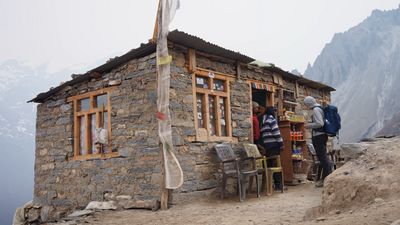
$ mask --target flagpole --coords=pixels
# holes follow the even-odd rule
[[[156,43],[157,39],[158,29],[158,16],[160,8],[161,0],[158,1],[158,6],[156,16],[154,28],[153,33],[152,39],[151,37],[150,42],[155,43]]]
[[[171,194],[171,189],[179,188],[183,183],[183,172],[178,160],[175,155],[172,138],[171,120],[169,106],[170,72],[172,57],[168,52],[168,42],[167,37],[169,30],[169,25],[173,18],[177,9],[179,8],[179,0],[159,0],[156,22],[152,39],[153,43],[157,43],[156,53],[157,57],[157,108],[158,130],[160,141],[160,145],[162,177],[160,187],[160,197],[161,209],[168,209],[168,205]]]

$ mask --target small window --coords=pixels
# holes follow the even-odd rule
[[[208,72],[199,71],[199,74],[194,75],[195,79],[194,90],[193,94],[196,98],[195,117],[197,120],[195,124],[197,129],[200,129],[197,138],[204,140],[205,137],[209,140],[218,140],[222,137],[231,137],[230,116],[228,114],[229,110],[229,95],[228,90],[229,80],[226,76],[212,74]]]
[[[74,125],[77,129],[74,129],[74,159],[101,158],[113,156],[117,153],[112,151],[111,146],[111,137],[110,114],[111,107],[109,101],[110,92],[113,88],[109,88],[76,96],[70,98],[74,106]],[[96,135],[101,127],[107,131],[103,132],[108,136],[108,143],[96,143],[97,140]]]

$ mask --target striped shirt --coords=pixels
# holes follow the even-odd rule
[[[262,120],[261,127],[261,136],[262,142],[265,148],[270,149],[275,148],[279,148],[284,145],[283,144],[283,140],[281,136],[279,128],[276,120],[273,116],[269,115],[264,115]]]

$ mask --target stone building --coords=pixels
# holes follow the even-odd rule
[[[40,103],[37,107],[34,204],[50,207],[59,211],[68,211],[85,206],[90,201],[103,199],[104,193],[111,192],[116,195],[130,195],[137,199],[160,199],[161,168],[159,142],[157,130],[156,107],[157,96],[155,44],[150,42],[119,57],[113,58],[104,64],[81,75],[72,75],[73,79],[38,95],[32,102]],[[173,141],[176,155],[182,167],[184,175],[184,185],[173,192],[174,201],[178,202],[203,191],[217,187],[219,181],[217,174],[217,158],[213,146],[219,142],[229,142],[237,150],[242,142],[251,142],[252,138],[251,101],[277,106],[281,115],[284,109],[302,113],[301,101],[307,95],[312,95],[321,102],[330,100],[330,92],[333,88],[290,73],[272,65],[259,66],[250,64],[254,59],[221,47],[180,31],[174,31],[169,34],[169,51],[173,59],[171,67],[170,107],[172,120]],[[107,130],[108,143],[101,145],[95,143],[95,131],[99,126]]]

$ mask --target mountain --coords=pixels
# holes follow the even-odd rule
[[[330,43],[326,45],[311,67],[309,64],[305,72],[306,77],[331,85],[338,90],[332,94],[332,103],[338,106],[342,119],[342,128],[340,136],[344,142],[357,141],[364,137],[375,136],[380,131],[393,133],[400,132],[392,124],[400,121],[400,116],[396,116],[400,111],[400,93],[398,89],[400,85],[400,7],[396,9],[386,11],[374,10],[370,16],[356,26],[343,33],[335,34]]]
[[[33,198],[34,153],[35,153],[34,139],[36,115],[36,104],[26,102],[34,97],[40,92],[46,91],[53,86],[57,86],[59,82],[67,80],[72,72],[68,70],[63,70],[53,73],[47,72],[47,67],[44,65],[32,68],[16,60],[9,60],[0,63],[0,142],[2,155],[0,158],[0,178],[1,182],[0,189],[0,224],[11,224],[12,218],[16,208]]]

